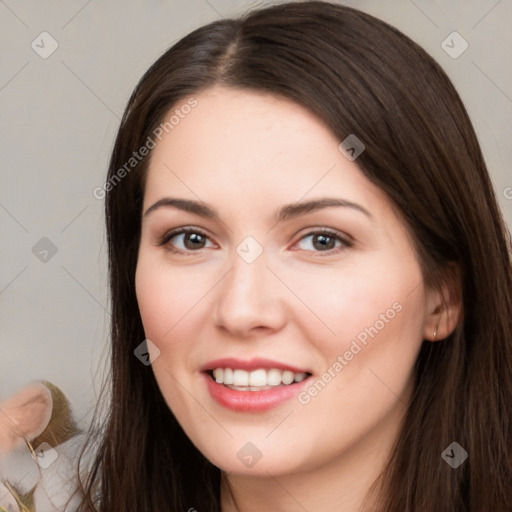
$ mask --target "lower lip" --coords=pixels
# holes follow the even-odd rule
[[[210,394],[215,401],[226,408],[239,412],[262,412],[276,407],[296,396],[308,383],[311,377],[309,377],[300,382],[284,386],[278,386],[274,388],[260,391],[242,391],[234,390],[216,382],[208,373],[203,373]]]

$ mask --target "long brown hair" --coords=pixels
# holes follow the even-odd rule
[[[80,511],[177,510],[220,511],[220,469],[212,465],[190,442],[163,399],[150,366],[144,366],[132,353],[145,337],[136,299],[134,280],[139,242],[144,181],[149,158],[142,159],[127,175],[113,181],[135,150],[143,146],[174,105],[214,85],[269,92],[295,101],[323,119],[340,141],[354,133],[367,147],[356,161],[363,173],[386,193],[406,221],[420,261],[426,285],[434,285],[450,263],[458,266],[463,299],[463,316],[452,335],[438,343],[423,342],[415,368],[415,388],[398,441],[382,477],[381,512],[501,512],[512,511],[512,276],[508,232],[496,200],[479,144],[467,113],[447,75],[425,51],[398,30],[363,12],[333,3],[314,1],[283,3],[251,12],[238,19],[222,19],[195,30],[166,51],[143,76],[130,98],[120,126],[110,162],[105,199],[111,294],[111,369],[107,397],[108,416],[96,433],[100,445],[89,477],[84,483],[86,494]],[[453,470],[440,455],[454,440],[468,452],[470,458]]]

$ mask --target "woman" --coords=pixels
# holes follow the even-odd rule
[[[84,483],[85,497],[80,510],[163,510],[232,511],[289,510],[476,512],[512,510],[512,433],[509,418],[512,395],[512,279],[507,229],[499,211],[479,145],[465,109],[445,73],[421,48],[391,26],[357,10],[325,2],[285,3],[254,12],[241,19],[217,21],[197,30],[174,45],[146,72],[129,101],[115,144],[105,187],[112,305],[112,360],[108,416],[99,433],[100,446],[93,471]]]

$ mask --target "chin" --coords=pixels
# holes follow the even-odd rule
[[[306,457],[302,457],[297,452],[296,446],[288,448],[283,446],[281,450],[276,450],[274,447],[257,440],[255,442],[234,440],[225,447],[225,450],[219,450],[218,444],[215,450],[200,450],[207,459],[214,465],[224,472],[230,474],[260,477],[268,477],[269,473],[274,476],[303,471],[306,463]]]

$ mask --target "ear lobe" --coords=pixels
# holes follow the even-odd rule
[[[429,297],[427,303],[427,307],[424,334],[424,338],[433,342],[442,340],[448,337],[455,329],[460,322],[463,314],[463,299],[461,273],[459,266],[454,263],[450,263],[443,274],[443,279],[441,284],[435,289],[431,289],[428,293]]]
[[[47,387],[39,383],[27,386],[21,390],[12,397],[0,404],[0,452],[5,454],[22,446],[27,438],[29,440],[33,439],[42,433],[49,423],[52,415],[53,401],[52,396]]]

